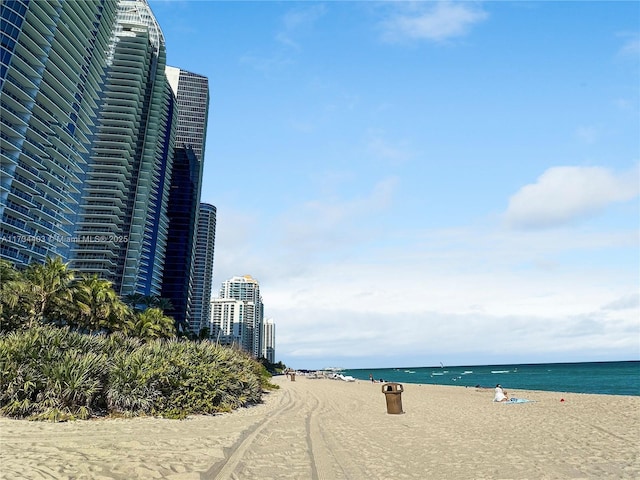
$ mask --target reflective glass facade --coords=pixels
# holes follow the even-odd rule
[[[190,325],[192,331],[199,332],[201,328],[208,327],[211,313],[211,300],[216,226],[216,206],[201,202],[198,213],[198,222],[196,234],[196,248],[193,262],[192,285],[192,295]]]
[[[60,256],[66,261],[75,242],[74,225],[82,182],[87,169],[91,139],[95,132],[95,119],[104,83],[109,40],[116,16],[116,0],[73,2],[63,0],[37,1],[3,0],[0,14],[2,25],[0,40],[0,148],[0,218],[0,256],[20,266],[34,262],[43,262],[46,256]]]
[[[174,172],[171,184],[169,204],[169,238],[167,248],[167,259],[162,287],[162,296],[171,300],[174,307],[170,313],[182,328],[191,330],[195,335],[200,333],[203,307],[201,303],[206,293],[203,286],[205,270],[195,272],[195,261],[197,254],[197,242],[198,216],[201,188],[209,104],[209,86],[207,77],[169,66],[165,70],[168,81],[175,95],[178,113],[177,120],[174,161]],[[214,207],[213,224],[215,237],[215,208]],[[213,246],[211,246],[211,263],[213,260]]]
[[[173,171],[168,209],[169,223],[169,235],[167,245],[167,251],[161,296],[171,301],[172,309],[166,312],[175,319],[181,331],[190,328],[188,314],[192,290],[190,281],[193,255],[194,235],[196,228],[196,211],[193,205],[197,203],[196,191],[199,163],[192,148],[175,148]]]
[[[72,253],[72,267],[81,272],[96,273],[113,282],[114,288],[122,294],[160,295],[168,231],[167,211],[177,115],[174,98],[164,72],[166,58],[164,38],[145,0],[121,0],[119,4],[116,27],[112,36],[107,61],[107,76],[84,188],[76,233],[77,240]]]

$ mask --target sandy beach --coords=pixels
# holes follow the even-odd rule
[[[266,395],[262,404],[227,414],[194,417],[179,421],[152,418],[104,419],[54,424],[0,418],[0,467],[2,479],[146,479],[194,480],[199,479],[296,480],[465,479],[640,479],[640,397],[577,394],[518,390],[509,392],[512,396],[534,400],[524,404],[500,404],[492,402],[493,391],[471,388],[404,384],[401,414],[388,414],[380,383],[307,378],[298,375],[293,383],[285,377],[273,378],[282,388]]]

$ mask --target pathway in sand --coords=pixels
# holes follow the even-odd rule
[[[444,387],[406,384],[402,399],[405,414],[388,415],[381,385],[362,381],[352,383],[297,377],[295,382],[277,376],[281,389],[265,396],[264,404],[213,417],[198,416],[181,421],[150,418],[97,420],[54,424],[0,419],[0,471],[4,479],[84,479],[253,480],[286,479],[296,480],[479,479],[640,479],[640,397],[568,394],[522,391],[510,393],[536,401],[528,404],[509,405],[492,403],[493,392],[459,387]]]

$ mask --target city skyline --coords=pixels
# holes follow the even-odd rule
[[[638,359],[638,264],[639,56],[638,3],[629,2],[205,2],[153,0],[149,1],[167,39],[167,61],[211,78],[212,96],[202,200],[218,207],[215,282],[248,272],[258,278],[268,303],[265,314],[278,321],[278,359],[295,368],[369,367]]]
[[[215,206],[199,203],[209,102],[209,80],[201,75],[166,65],[166,45],[162,30],[146,0],[106,0],[102,2],[33,2],[13,0],[3,3],[0,87],[2,91],[2,180],[0,192],[1,233],[0,256],[20,268],[57,256],[79,274],[97,275],[110,282],[115,292],[124,298],[165,297],[168,314],[174,317],[179,333],[186,331],[191,313],[198,326],[209,302],[215,233]],[[195,239],[203,236],[198,265],[203,267],[194,274]],[[206,228],[204,233],[196,232],[199,206],[204,206]],[[193,301],[204,304],[204,308],[193,308]]]

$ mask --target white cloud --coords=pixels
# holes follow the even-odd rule
[[[393,196],[399,180],[395,177],[389,177],[379,181],[365,194],[353,196],[349,198],[342,198],[336,193],[317,199],[310,200],[301,204],[293,210],[287,212],[280,217],[278,229],[284,235],[283,240],[286,245],[293,246],[297,250],[304,251],[303,255],[310,255],[316,252],[321,252],[325,251],[334,252],[345,245],[351,245],[354,241],[359,241],[374,221],[375,215],[388,209],[393,201]]]
[[[640,307],[640,294],[636,292],[636,293],[627,294],[603,306],[603,310],[622,310],[631,309],[635,308]]]
[[[303,49],[296,37],[309,28],[320,18],[325,14],[326,8],[322,5],[315,5],[315,6],[291,10],[284,15],[282,19],[282,28],[275,33],[275,41],[280,45],[274,49],[270,49],[269,45],[263,46],[260,53],[246,53],[240,57],[239,62],[242,65],[246,65],[265,74],[269,74],[283,69],[295,63],[295,54]]]
[[[276,359],[297,368],[400,366],[437,365],[440,360],[448,364],[477,364],[537,361],[608,360],[636,358],[640,310],[637,297],[638,277],[631,257],[626,263],[629,269],[606,259],[625,257],[638,245],[637,233],[634,229],[603,232],[587,229],[500,230],[491,225],[425,231],[404,223],[401,230],[386,225],[382,215],[393,213],[394,194],[400,185],[395,177],[383,178],[356,194],[351,190],[357,177],[347,171],[335,171],[318,178],[317,193],[276,219],[247,216],[219,207],[219,241],[216,246],[214,295],[222,281],[234,275],[250,274],[260,282],[267,317],[273,318],[277,327]]]
[[[635,33],[633,34],[621,34],[622,37],[626,37],[624,44],[621,47],[618,52],[618,56],[624,58],[628,58],[632,59],[637,62],[637,61],[640,56],[640,35]]]
[[[227,205],[218,205],[214,274],[214,293],[221,282],[235,275],[251,274],[261,282],[279,278],[298,278],[317,268],[317,262],[322,262],[328,257],[339,258],[371,238],[376,238],[375,233],[381,228],[376,221],[378,216],[388,211],[393,202],[394,195],[399,180],[393,176],[381,179],[360,194],[340,194],[339,190],[353,188],[354,175],[343,172],[328,172],[323,176],[317,175],[319,193],[312,199],[295,204],[288,210],[273,217],[244,214]]]
[[[451,362],[484,364],[498,352],[507,362],[519,357],[528,361],[567,357],[573,352],[594,359],[631,357],[637,345],[639,306],[628,292],[638,287],[635,271],[623,273],[612,267],[593,268],[587,261],[579,268],[562,260],[565,253],[591,258],[599,253],[631,248],[638,243],[635,232],[599,234],[593,232],[545,231],[528,233],[461,228],[456,230],[420,232],[413,230],[398,232],[384,239],[372,250],[354,245],[354,252],[341,258],[324,258],[320,261],[300,255],[299,260],[306,263],[304,271],[271,277],[262,286],[266,310],[278,327],[277,350],[279,358],[293,366],[313,368],[337,364],[341,366],[401,366],[403,357],[413,366],[434,364],[446,358],[456,357]],[[556,258],[557,266],[553,271],[537,268],[534,263],[537,258]]]
[[[270,74],[273,72],[281,70],[287,66],[292,64],[292,59],[278,52],[264,55],[258,54],[253,54],[249,53],[245,54],[239,58],[239,63],[250,67],[265,74]]]
[[[613,105],[617,108],[622,111],[633,111],[637,110],[636,102],[632,99],[624,98],[618,98],[614,100],[613,101]]]
[[[283,18],[283,22],[287,30],[294,30],[302,28],[306,28],[314,23],[323,16],[326,14],[326,6],[321,4],[317,4],[308,7],[300,8],[287,12]]]
[[[376,157],[388,161],[393,165],[398,165],[403,163],[410,159],[413,155],[408,146],[408,142],[403,140],[394,142],[387,140],[384,136],[382,132],[372,131],[367,141],[367,150]]]
[[[576,131],[576,135],[579,139],[585,143],[589,144],[593,144],[598,140],[599,136],[599,131],[597,127],[591,126],[580,126]]]
[[[461,2],[440,1],[436,3],[412,4],[410,8],[404,10],[383,23],[383,39],[393,42],[406,39],[415,40],[424,39],[439,42],[467,34],[472,26],[488,18],[488,14],[473,3]]]
[[[386,266],[360,265],[352,263],[335,264],[297,279],[263,290],[269,297],[268,310],[278,325],[278,356],[294,366],[316,368],[336,363],[352,366],[366,358],[377,359],[363,366],[399,366],[399,358],[413,358],[411,365],[432,365],[455,352],[457,364],[486,363],[487,356],[499,353],[503,358],[549,356],[559,352],[590,351],[597,348],[614,355],[630,356],[637,345],[639,308],[604,313],[598,307],[598,303],[612,298],[612,294],[576,276],[565,275],[553,278],[533,275],[526,278],[503,272],[472,272],[467,276],[429,271],[429,265],[417,259],[413,265],[408,262]],[[482,311],[474,311],[472,303],[483,305]]]
[[[282,19],[283,23],[283,29],[276,33],[276,40],[281,43],[296,50],[300,50],[301,47],[294,37],[297,33],[305,29],[309,29],[312,25],[326,13],[326,7],[322,3],[308,7],[298,8],[287,12]]]
[[[625,270],[607,264],[596,267],[589,261],[574,263],[576,255],[591,259],[601,256],[626,254],[637,245],[637,231],[604,232],[565,229],[532,231],[494,230],[489,227],[421,231],[408,226],[402,231],[382,226],[376,235],[363,234],[364,224],[374,225],[393,199],[395,179],[382,180],[359,196],[326,195],[271,223],[267,229],[252,224],[260,219],[248,217],[237,224],[225,224],[224,215],[236,216],[219,208],[222,243],[216,251],[216,277],[221,282],[232,275],[251,274],[259,281],[265,304],[265,316],[275,319],[277,331],[277,359],[297,368],[401,366],[437,365],[440,360],[448,364],[485,364],[490,362],[547,361],[629,359],[637,352],[640,307],[633,293],[638,287],[637,272],[632,267]],[[554,261],[554,270],[537,267],[543,261]],[[329,183],[351,183],[344,174]],[[236,230],[235,238],[224,238],[230,230]]]
[[[236,275],[254,274],[257,267],[262,262],[256,250],[254,242],[260,235],[259,217],[253,214],[249,214],[235,210],[229,204],[217,202],[216,223],[216,234],[214,264],[214,283],[212,289],[213,296],[217,296],[217,292],[222,282]]]
[[[541,175],[535,183],[524,186],[510,198],[505,218],[509,226],[517,228],[545,228],[563,225],[579,219],[594,215],[613,203],[628,201],[638,196],[640,188],[639,183],[639,172],[637,167],[630,171],[618,174],[604,167],[578,167],[564,166],[550,168]]]

